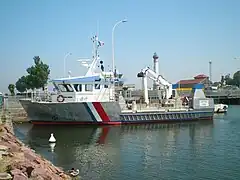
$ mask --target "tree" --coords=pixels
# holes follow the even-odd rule
[[[28,89],[35,89],[44,88],[45,84],[47,83],[50,72],[49,66],[41,61],[39,56],[35,56],[33,59],[34,61],[34,65],[28,68],[27,71],[28,75],[25,78],[25,87]]]
[[[223,86],[225,81],[225,78],[222,74],[221,78],[221,82],[220,80],[222,86]]]
[[[234,84],[238,86],[239,88],[240,84],[240,71],[238,71],[234,73],[233,78]]]
[[[16,89],[20,92],[21,92],[21,93],[26,91],[27,90],[26,77],[27,76],[21,76],[23,77],[19,78],[15,85],[16,85]]]
[[[224,79],[226,83],[226,85],[235,85],[235,83],[234,78],[233,80],[230,76],[230,74],[226,74],[228,75],[225,75]]]
[[[14,96],[15,94],[15,85],[13,84],[9,84],[8,89],[11,95]]]

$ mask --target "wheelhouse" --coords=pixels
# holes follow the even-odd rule
[[[85,76],[56,79],[52,80],[55,90],[57,94],[52,96],[52,101],[55,102],[80,102],[87,101],[85,102],[101,101],[105,102],[106,101],[111,101],[113,94],[112,84],[111,78],[110,78],[106,76],[97,75],[95,76]],[[61,97],[61,100],[59,100],[59,97]]]

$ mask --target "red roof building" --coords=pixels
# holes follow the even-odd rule
[[[205,85],[209,83],[209,77],[203,74],[202,74],[195,76],[194,79],[185,80],[181,80],[176,83],[176,84],[180,84],[180,88],[191,88],[196,84],[203,84]]]
[[[203,74],[200,74],[196,76],[195,75],[194,79],[205,79],[209,77]]]

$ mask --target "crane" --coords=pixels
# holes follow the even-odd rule
[[[158,74],[152,70],[148,67],[145,68],[140,71],[137,75],[137,77],[141,78],[139,77],[143,78],[143,82],[144,96],[145,102],[148,106],[149,102],[148,95],[147,82],[147,78],[151,79],[152,80],[158,85],[165,90],[165,98],[168,99],[171,97],[172,97],[172,84],[167,81],[167,80],[163,78],[163,76]]]

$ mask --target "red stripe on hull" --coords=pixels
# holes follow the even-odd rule
[[[110,120],[108,116],[102,106],[100,102],[92,102],[94,107],[103,121],[104,122],[109,122]]]
[[[112,125],[133,124],[156,124],[171,123],[175,123],[180,122],[185,123],[193,121],[200,121],[209,120],[213,120],[213,117],[206,117],[202,118],[187,120],[162,120],[156,121],[158,120],[146,121],[111,121],[105,122],[107,121],[99,122],[69,122],[63,121],[64,122],[59,122],[53,121],[55,122],[47,121],[31,121],[32,124],[39,125],[74,125]]]

